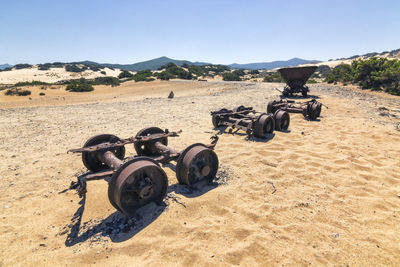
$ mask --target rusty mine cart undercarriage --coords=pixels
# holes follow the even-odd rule
[[[234,110],[229,110],[224,108],[220,110],[211,112],[213,126],[216,128],[223,126],[227,126],[233,129],[238,129],[243,130],[247,133],[249,137],[253,136],[264,139],[265,135],[273,133],[274,130],[284,131],[288,129],[290,121],[290,118],[288,113],[282,110],[276,110],[273,114],[261,113],[257,112],[251,107],[240,106],[233,109]]]
[[[287,83],[282,93],[285,97],[291,96],[296,93],[300,93],[300,91],[305,98],[309,91],[309,87],[305,85],[307,81],[315,71],[317,68],[317,66],[307,66],[303,67],[294,67],[282,68],[278,70],[283,79]]]
[[[114,135],[108,134],[97,135],[89,139],[82,148],[68,150],[74,153],[82,153],[82,160],[85,167],[95,173],[87,175],[83,180],[79,181],[80,194],[86,193],[86,180],[112,175],[108,187],[108,197],[111,204],[118,210],[127,215],[133,215],[137,209],[153,201],[160,204],[166,195],[168,186],[168,177],[160,165],[176,160],[176,176],[180,184],[192,186],[201,181],[212,182],[218,170],[218,157],[213,150],[218,140],[216,136],[212,137],[213,141],[208,145],[196,143],[179,152],[168,146],[168,137],[176,137],[181,132],[171,132],[155,127],[149,127],[139,131],[136,136],[125,139],[121,139]],[[125,145],[134,143],[137,156],[124,160],[125,154]]]
[[[296,102],[292,100],[282,100],[278,101],[274,100],[275,101],[270,101],[267,106],[267,112],[270,113],[276,112],[278,110],[283,110],[289,113],[299,113],[303,114],[304,117],[309,119],[310,120],[316,120],[316,118],[320,116],[321,110],[321,108],[323,104],[314,99],[306,102]]]

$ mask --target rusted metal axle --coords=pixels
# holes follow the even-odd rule
[[[278,109],[283,110],[289,113],[301,113],[306,118],[313,120],[320,116],[321,111],[321,107],[324,105],[314,99],[306,102],[296,102],[292,100],[288,100],[270,101],[267,106],[267,112],[270,113],[276,112]]]
[[[160,203],[166,195],[168,184],[168,177],[159,164],[163,164],[176,160],[176,175],[179,183],[192,186],[203,180],[212,181],[218,171],[218,158],[213,150],[219,138],[213,135],[211,144],[206,145],[198,143],[192,145],[180,152],[168,146],[168,137],[176,137],[181,132],[174,132],[164,131],[157,127],[151,127],[140,130],[136,136],[125,139],[120,139],[114,135],[106,134],[98,135],[89,139],[82,148],[68,150],[74,153],[82,153],[82,161],[89,170],[96,173],[89,174],[84,178],[78,178],[80,194],[84,194],[86,190],[86,182],[88,178],[95,179],[101,176],[112,175],[109,183],[108,192],[109,201],[115,208],[126,214],[131,215],[139,208],[153,201]],[[138,156],[125,159],[125,144],[133,143]]]
[[[279,111],[274,114],[270,114],[262,113],[256,111],[251,107],[240,106],[233,109],[234,110],[229,110],[224,108],[218,111],[211,112],[212,117],[212,121],[215,128],[222,126],[228,126],[234,129],[238,129],[243,130],[250,136],[255,136],[261,138],[265,137],[265,135],[270,134],[275,130],[287,130],[290,120],[289,114],[287,112]]]

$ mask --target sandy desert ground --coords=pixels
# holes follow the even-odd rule
[[[170,82],[135,83],[118,88],[104,87],[90,93],[57,95],[45,94],[48,101],[40,100],[35,92],[30,100],[24,96],[17,101],[0,99],[0,197],[1,201],[0,234],[0,266],[78,266],[87,265],[110,266],[203,266],[207,265],[282,266],[400,266],[400,113],[400,98],[379,93],[364,92],[355,88],[323,85],[311,85],[311,93],[330,108],[322,110],[320,121],[307,121],[299,114],[291,114],[290,132],[277,132],[268,139],[246,140],[244,133],[231,134],[225,129],[213,129],[209,112],[222,107],[232,108],[239,105],[249,105],[260,111],[265,110],[268,101],[278,98],[278,92],[272,89],[283,84],[223,82]],[[127,220],[110,205],[107,196],[107,181],[89,181],[87,196],[81,200],[74,190],[67,190],[76,176],[86,171],[79,156],[65,153],[68,149],[80,147],[91,136],[102,133],[112,133],[124,138],[135,135],[142,127],[157,126],[171,130],[183,130],[180,138],[170,138],[170,146],[180,149],[197,142],[207,143],[213,133],[221,133],[216,149],[221,166],[215,184],[198,190],[191,190],[178,184],[171,166],[164,168],[171,183],[163,206],[150,205],[142,209],[138,217]],[[171,88],[175,93],[175,99],[166,99]],[[133,146],[127,146],[127,155],[134,154]],[[50,97],[65,97],[61,101]]]

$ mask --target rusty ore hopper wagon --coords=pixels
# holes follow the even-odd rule
[[[305,85],[307,81],[315,71],[317,68],[317,66],[307,66],[303,67],[294,67],[282,68],[278,70],[278,71],[286,83],[286,85],[282,93],[286,97],[294,94],[295,93],[299,93],[301,92],[303,96],[307,96],[309,90],[308,86]]]

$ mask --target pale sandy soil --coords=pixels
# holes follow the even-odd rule
[[[217,177],[226,183],[193,192],[177,184],[174,172],[168,167],[164,168],[169,177],[169,193],[164,206],[149,205],[140,212],[142,218],[133,218],[131,222],[123,222],[124,218],[109,203],[107,197],[107,182],[103,180],[89,182],[86,198],[81,201],[74,190],[64,192],[76,178],[76,174],[85,171],[79,156],[66,154],[67,149],[79,147],[93,134],[112,133],[124,138],[134,135],[143,127],[156,126],[173,130],[184,130],[180,138],[170,138],[170,146],[180,149],[197,142],[208,143],[210,135],[220,131],[213,129],[209,112],[222,107],[231,108],[241,104],[250,105],[260,111],[265,110],[267,102],[278,97],[278,92],[272,89],[283,84],[243,83],[158,82],[142,85],[132,85],[133,94],[118,89],[122,96],[116,99],[107,96],[105,101],[88,97],[89,102],[71,105],[50,100],[51,105],[28,106],[32,103],[25,100],[26,108],[15,102],[0,110],[0,197],[1,201],[0,234],[0,266],[78,266],[87,265],[110,266],[202,266],[206,265],[283,266],[400,266],[400,186],[400,131],[395,129],[400,120],[400,98],[336,86],[311,85],[311,94],[318,96],[330,109],[323,109],[320,121],[307,121],[299,114],[291,115],[290,132],[276,132],[270,140],[247,141],[242,133],[231,135],[221,130],[220,140],[216,148],[221,166]],[[109,233],[120,226],[128,226],[128,233]],[[160,88],[160,93],[146,93],[152,86]],[[176,90],[174,99],[166,99],[170,89]],[[127,155],[133,154],[133,146],[127,146]],[[272,183],[277,188],[274,194]]]
[[[115,77],[119,75],[121,71],[118,69],[113,70],[108,68],[101,69],[100,71],[95,72],[91,70],[87,70],[80,73],[68,72],[63,68],[51,68],[45,71],[43,70],[38,70],[37,65],[31,68],[7,71],[0,72],[0,84],[14,84],[20,82],[40,81],[44,82],[53,83],[63,80],[76,79],[82,78],[91,79],[98,77],[107,76],[113,76]],[[107,73],[105,75],[101,74],[101,71],[105,71]]]

